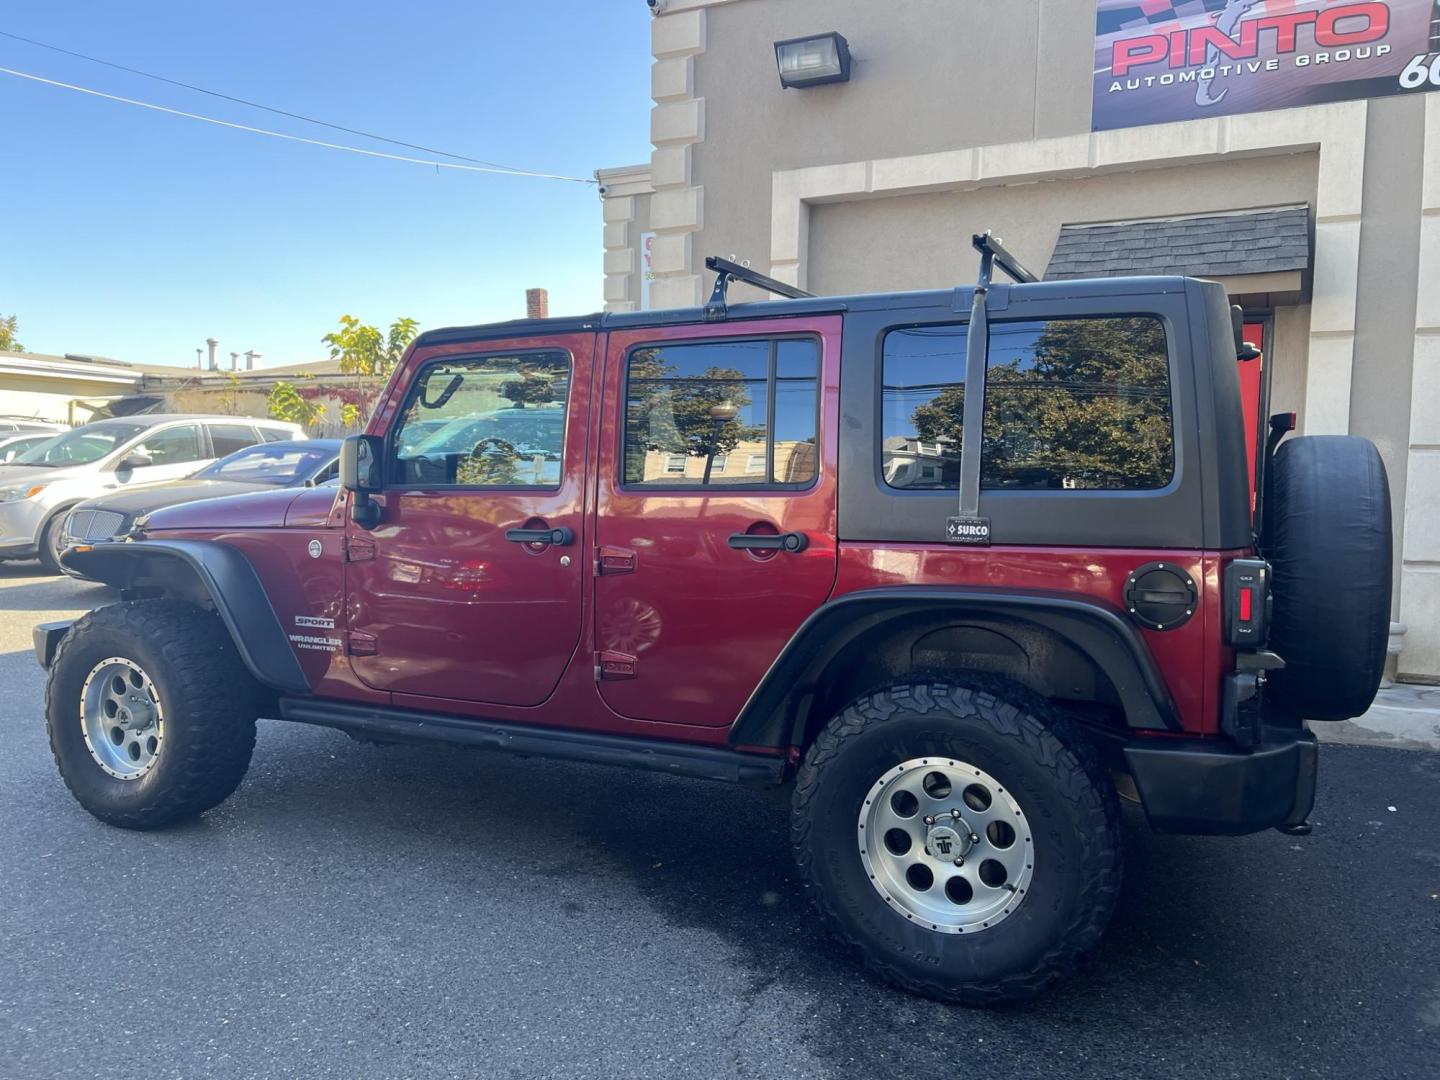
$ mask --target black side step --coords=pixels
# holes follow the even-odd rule
[[[485,720],[460,719],[448,715],[311,698],[281,697],[278,711],[280,719],[334,728],[383,741],[459,744],[507,751],[518,754],[633,767],[679,775],[747,784],[776,784],[783,781],[786,763],[784,757],[742,753],[729,749],[580,731],[506,724]]]

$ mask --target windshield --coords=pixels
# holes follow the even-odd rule
[[[46,440],[18,455],[8,464],[37,467],[60,467],[93,463],[103,458],[146,429],[146,425],[132,423],[102,422],[84,426]]]
[[[197,479],[232,481],[285,486],[304,482],[335,457],[335,449],[328,447],[317,447],[288,443],[272,443],[254,446],[236,452],[218,461],[196,474]]]

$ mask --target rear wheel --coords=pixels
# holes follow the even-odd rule
[[[149,600],[102,607],[77,621],[59,644],[49,674],[46,693],[47,724],[52,752],[64,782],[80,804],[102,821],[125,828],[152,829],[189,819],[219,804],[238,786],[248,767],[255,739],[255,685],[218,618],[190,604],[169,600]]]
[[[989,692],[944,681],[900,685],[860,698],[827,725],[811,747],[797,780],[791,825],[797,860],[823,914],[872,969],[903,988],[944,1000],[989,1005],[1034,995],[1057,979],[1097,942],[1113,910],[1121,878],[1121,850],[1115,793],[1088,744],[1072,725],[1018,688]]]

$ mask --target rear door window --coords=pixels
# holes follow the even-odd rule
[[[224,457],[230,454],[253,445],[260,441],[255,428],[249,425],[229,424],[216,424],[209,427],[213,449],[215,457]]]
[[[641,346],[630,351],[627,366],[623,483],[630,488],[687,488],[719,486],[778,489],[810,486],[817,477],[819,341],[810,337],[707,341]]]

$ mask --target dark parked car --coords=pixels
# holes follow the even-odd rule
[[[123,536],[137,518],[160,508],[204,499],[284,488],[314,487],[337,477],[340,440],[317,440],[266,442],[230,454],[189,477],[117,491],[79,504],[67,517],[65,527],[69,544],[96,542]]]

